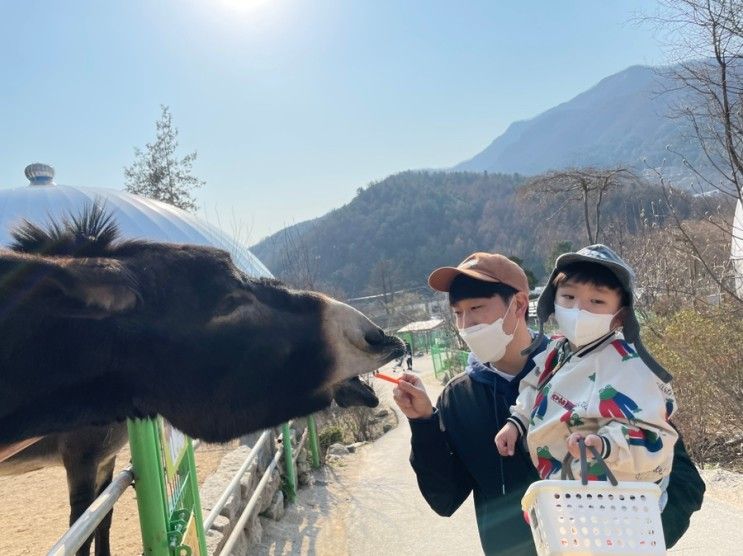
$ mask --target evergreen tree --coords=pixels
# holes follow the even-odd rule
[[[527,278],[529,288],[532,289],[537,285],[537,279],[535,275],[530,269],[525,266],[524,261],[520,257],[514,256],[508,256],[509,259],[514,262],[522,268]]]
[[[131,166],[124,168],[126,191],[162,201],[188,211],[194,211],[197,207],[192,191],[203,186],[206,183],[191,174],[192,163],[197,157],[196,150],[180,159],[176,155],[178,129],[174,127],[169,107],[161,104],[161,117],[156,123],[156,140],[152,143],[147,143],[144,150],[134,147],[135,159]]]
[[[545,272],[548,277],[555,265],[556,259],[562,254],[575,251],[572,242],[567,240],[562,240],[554,243],[544,263]]]

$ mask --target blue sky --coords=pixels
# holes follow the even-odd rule
[[[592,0],[515,2],[502,0],[459,2],[370,0],[232,0],[26,1],[0,0],[0,187],[24,186],[23,167],[34,160],[54,164],[58,183],[123,188],[123,167],[133,160],[133,148],[152,140],[161,104],[169,105],[180,133],[181,153],[198,150],[194,173],[208,183],[197,195],[204,217],[251,243],[290,224],[318,216],[351,200],[357,188],[404,169],[449,167],[478,153],[513,121],[529,118],[576,95],[608,75],[635,64],[663,64],[665,56],[651,29],[630,22],[639,10],[652,7],[652,2],[629,0],[614,2]]]

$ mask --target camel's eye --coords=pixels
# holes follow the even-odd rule
[[[216,311],[218,315],[227,315],[233,312],[240,307],[248,305],[254,301],[253,295],[246,291],[238,291],[236,292],[232,292],[223,297],[218,306]]]

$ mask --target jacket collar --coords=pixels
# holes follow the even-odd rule
[[[605,335],[581,347],[570,355],[580,358],[585,356],[611,342],[618,338],[622,338],[621,333],[617,330],[613,330]],[[566,339],[563,336],[558,347],[563,348],[569,353],[570,349]]]
[[[530,372],[535,366],[533,359],[534,355],[538,354],[546,348],[548,341],[546,337],[541,341],[536,350],[530,355],[521,371],[516,375],[512,381],[509,381],[495,373],[491,366],[480,361],[470,352],[467,364],[465,371],[472,381],[493,386],[498,385],[513,387],[517,388],[520,380]]]

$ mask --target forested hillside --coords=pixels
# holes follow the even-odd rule
[[[254,253],[280,278],[302,286],[310,277],[312,286],[350,297],[423,285],[429,272],[437,266],[456,263],[475,250],[496,251],[519,257],[539,277],[545,273],[544,263],[559,242],[570,241],[577,247],[585,242],[582,204],[547,198],[530,200],[520,193],[526,178],[516,175],[456,172],[410,172],[391,176],[360,191],[350,203],[308,224],[303,223],[275,234],[253,247]],[[642,218],[658,217],[660,191],[647,183],[623,188],[609,194],[604,203],[604,226],[608,234],[630,234],[635,232]],[[682,195],[676,205],[683,211],[689,211],[689,200]]]

